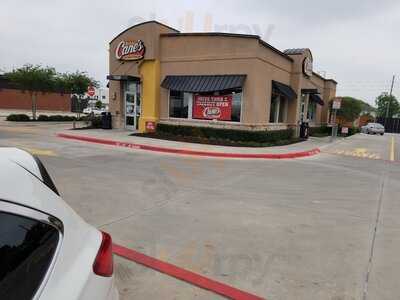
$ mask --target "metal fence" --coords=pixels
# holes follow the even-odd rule
[[[88,105],[89,99],[79,99],[75,96],[74,95],[71,99],[71,112],[82,113],[83,109],[85,109]]]
[[[378,117],[376,121],[376,122],[381,124],[384,125],[385,128],[385,132],[394,133],[400,133],[400,118],[390,118]]]

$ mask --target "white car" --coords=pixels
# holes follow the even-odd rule
[[[95,108],[89,107],[88,107],[83,110],[83,113],[88,114],[101,115],[101,113],[106,112],[106,110],[102,108],[102,109]]]
[[[361,131],[362,133],[371,134],[377,134],[384,135],[385,131],[385,130],[384,126],[378,123],[369,123],[366,125],[361,127]]]
[[[15,300],[35,299],[46,300],[75,300],[79,299],[116,300],[120,297],[114,284],[113,269],[112,240],[109,235],[100,231],[88,224],[71,209],[60,197],[54,184],[40,160],[26,152],[15,148],[0,148],[0,299]]]

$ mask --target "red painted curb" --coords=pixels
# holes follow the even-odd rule
[[[320,148],[315,148],[310,150],[298,152],[286,153],[279,154],[271,153],[259,153],[261,154],[253,153],[231,153],[213,152],[201,151],[182,149],[166,148],[162,147],[138,144],[126,142],[122,142],[91,137],[75,135],[61,133],[56,135],[62,138],[83,141],[88,142],[122,147],[136,149],[152,151],[157,152],[177,154],[186,155],[190,155],[211,157],[234,158],[250,158],[273,159],[280,159],[297,158],[311,156],[315,155],[320,153]]]
[[[164,262],[131,249],[113,243],[113,253],[117,255],[140,264],[171,276],[204,289],[206,289],[215,293],[231,299],[244,300],[262,300],[265,299],[240,290],[233,287],[208,278],[203,276],[181,268],[169,263]]]

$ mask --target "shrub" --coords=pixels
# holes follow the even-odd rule
[[[102,122],[102,117],[100,116],[89,115],[83,119],[81,117],[81,119],[90,123],[90,127],[93,128],[101,128]]]
[[[235,142],[243,142],[266,143],[273,143],[282,140],[291,140],[294,134],[294,130],[290,129],[271,131],[264,130],[260,131],[253,131],[229,129],[224,129],[207,127],[185,126],[165,124],[157,124],[157,132],[169,135],[182,136],[197,137],[212,140],[227,140]]]
[[[46,122],[54,122],[81,121],[86,119],[83,117],[79,118],[79,119],[74,116],[64,115],[44,115],[42,114],[38,116],[37,121]],[[9,121],[16,121],[23,122],[30,121],[30,119],[28,115],[22,114],[12,114],[7,117],[8,122]]]
[[[74,121],[78,119],[74,116],[62,115],[49,115],[51,116],[44,115],[40,115],[38,119],[38,121],[48,121],[59,122],[70,121]]]
[[[102,101],[101,100],[97,100],[95,104],[96,108],[101,109],[103,105]]]
[[[24,114],[9,114],[11,115],[7,116],[6,120],[9,121],[22,122],[26,122],[30,121],[30,117],[28,115]]]
[[[309,130],[309,135],[312,136],[326,136],[331,135],[332,131],[332,128],[327,126],[322,126],[318,127],[310,127]]]
[[[49,116],[45,115],[39,115],[37,119],[39,121],[49,121]]]
[[[356,127],[349,127],[348,130],[348,134],[344,134],[344,136],[350,136],[360,132],[360,129]],[[341,129],[342,128],[338,128],[340,129],[338,132],[340,135],[341,133]]]

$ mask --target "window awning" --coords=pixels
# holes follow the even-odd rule
[[[319,95],[315,94],[310,94],[309,98],[311,102],[312,101],[322,106],[324,105],[324,102]]]
[[[317,94],[319,93],[317,89],[301,89],[301,93],[304,94]]]
[[[108,75],[107,78],[107,80],[122,81],[140,81],[140,78],[138,77],[126,75]]]
[[[178,75],[170,76],[166,76],[161,85],[164,88],[177,91],[197,93],[204,92],[213,92],[227,90],[231,89],[242,88],[247,75]]]
[[[273,80],[272,83],[272,87],[285,96],[290,100],[294,100],[297,98],[297,94],[295,92],[291,87],[287,85]]]

